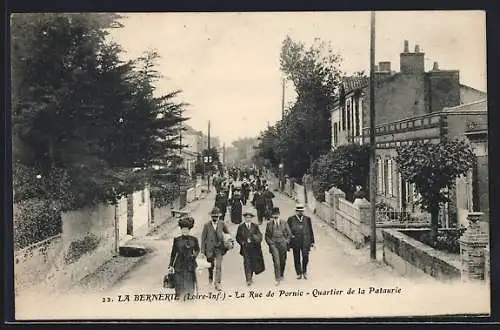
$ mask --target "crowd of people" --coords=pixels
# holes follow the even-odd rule
[[[240,246],[239,253],[243,259],[243,269],[247,286],[253,285],[253,276],[260,274],[266,270],[261,244],[265,242],[268,246],[273,261],[275,284],[279,285],[284,278],[284,273],[288,252],[292,250],[297,279],[307,279],[307,270],[310,250],[314,245],[314,235],[310,217],[304,215],[304,205],[296,204],[295,214],[289,217],[286,221],[280,217],[280,209],[274,205],[273,200],[275,196],[269,187],[268,183],[258,171],[247,171],[235,169],[230,169],[225,176],[214,179],[213,183],[216,190],[216,195],[213,208],[209,215],[211,219],[204,224],[201,236],[201,241],[188,233],[194,224],[194,219],[188,216],[181,217],[178,224],[181,229],[182,235],[174,240],[169,266],[169,272],[174,273],[176,296],[195,292],[197,288],[196,271],[198,258],[206,260],[208,271],[208,277],[209,283],[214,285],[215,290],[221,291],[223,257],[232,249],[235,240]],[[229,222],[237,226],[235,239],[231,236],[226,219],[227,213],[229,213]],[[251,212],[243,212],[243,208],[249,201],[256,212],[256,216]],[[260,226],[266,222],[264,235]]]

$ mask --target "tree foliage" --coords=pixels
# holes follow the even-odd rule
[[[468,173],[475,161],[475,156],[473,151],[468,142],[464,139],[451,139],[443,138],[439,143],[425,142],[418,142],[408,145],[402,146],[397,149],[397,156],[395,160],[398,164],[402,179],[415,185],[416,191],[421,195],[420,205],[423,210],[430,212],[431,216],[431,234],[432,240],[436,239],[438,227],[438,216],[441,205],[449,201],[445,191],[454,185],[457,178]]]
[[[270,128],[261,135],[257,158],[265,159],[269,165],[275,168],[282,161],[284,165],[284,172],[291,177],[301,179],[314,160],[331,149],[331,131],[329,105],[332,103],[341,80],[341,73],[340,68],[341,57],[333,52],[330,45],[317,39],[308,49],[304,43],[293,41],[289,36],[283,41],[280,59],[281,70],[286,78],[292,82],[298,97],[295,102],[286,113],[283,119]]]
[[[120,59],[121,50],[120,46],[106,39],[109,29],[121,26],[119,22],[120,16],[112,14],[83,13],[73,14],[16,14],[12,16],[12,96],[13,160],[14,172],[40,176],[44,180],[34,180],[35,185],[27,186],[34,179],[22,177],[14,185],[15,197],[20,200],[41,192],[62,202],[62,209],[72,209],[104,201],[113,201],[148,182],[154,174],[153,164],[169,168],[175,167],[174,150],[178,149],[176,126],[186,118],[181,117],[184,104],[174,100],[179,90],[156,98],[154,83],[159,77],[154,64],[159,55],[153,51],[146,52],[141,58],[125,62]]]
[[[366,188],[369,177],[369,164],[370,146],[366,145],[349,144],[341,146],[336,149],[325,154],[315,161],[311,169],[311,173],[313,177],[313,192],[317,200],[324,201],[324,192],[334,186],[344,191],[348,200],[352,201],[356,186],[360,185]]]

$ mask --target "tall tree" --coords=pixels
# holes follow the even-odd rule
[[[154,52],[146,52],[144,56],[132,61],[123,62],[119,60],[121,50],[119,46],[106,40],[107,29],[120,26],[118,21],[120,17],[112,14],[17,14],[12,17],[13,135],[16,141],[14,164],[20,169],[24,166],[31,167],[44,178],[53,178],[47,182],[60,182],[59,186],[44,186],[43,191],[53,191],[50,195],[66,201],[67,207],[73,208],[100,201],[115,200],[118,196],[151,179],[153,164],[174,169],[179,163],[174,151],[180,148],[177,141],[179,123],[183,121],[182,110],[185,104],[173,101],[179,90],[156,98],[154,85],[159,76],[155,69],[155,61],[159,56]],[[139,168],[145,170],[137,172],[133,168]]]
[[[420,194],[421,198],[420,203],[423,210],[428,211],[431,215],[431,241],[435,242],[439,225],[439,212],[442,204],[450,201],[445,191],[453,186],[457,178],[468,173],[472,167],[475,159],[474,153],[467,141],[463,139],[450,139],[444,138],[439,143],[425,142],[418,142],[408,145],[402,146],[397,149],[397,155],[396,160],[403,180],[415,184],[416,191]]]
[[[304,43],[293,41],[288,35],[283,42],[280,57],[281,70],[286,78],[293,83],[298,98],[281,121],[275,126],[277,140],[275,153],[279,160],[283,160],[285,173],[296,178],[301,178],[312,164],[313,160],[325,153],[330,149],[331,134],[329,106],[333,101],[340,83],[342,74],[340,70],[341,57],[333,52],[331,45],[317,39],[308,49]]]

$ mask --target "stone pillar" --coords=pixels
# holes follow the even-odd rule
[[[461,277],[463,282],[482,280],[484,280],[485,272],[485,249],[488,244],[488,235],[481,230],[478,222],[483,213],[481,212],[470,212],[468,215],[469,226],[459,240],[461,256]]]
[[[357,199],[354,204],[359,208],[359,217],[360,223],[368,225],[370,225],[371,221],[371,204],[367,200],[363,198],[364,199]]]
[[[485,257],[485,268],[484,277],[486,284],[489,284],[490,282],[490,252],[489,245],[484,249]]]

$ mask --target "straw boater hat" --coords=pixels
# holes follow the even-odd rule
[[[192,229],[194,225],[195,219],[191,217],[184,217],[180,219],[179,218],[178,224],[180,228],[185,228]]]
[[[304,209],[305,209],[303,204],[296,204],[296,206],[295,210],[298,211],[304,211]]]
[[[241,215],[243,215],[243,217],[247,217],[247,216],[251,217],[255,217],[253,216],[255,215],[250,212],[245,212]]]
[[[214,207],[210,213],[211,216],[220,216],[222,215],[218,207]]]

